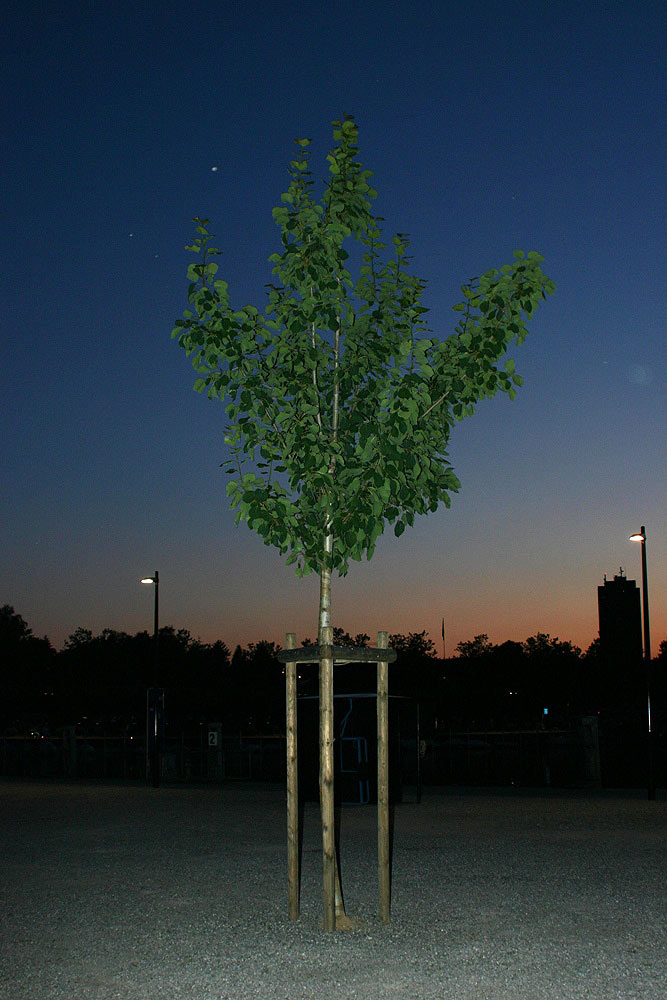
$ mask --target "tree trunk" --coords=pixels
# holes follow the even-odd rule
[[[333,545],[330,511],[326,519],[323,543],[323,558],[320,576],[320,597],[318,639],[320,647],[320,677],[319,694],[320,716],[320,795],[323,849],[325,929],[329,931],[352,927],[345,913],[335,850],[334,773],[334,681],[333,632],[331,624],[331,580]],[[334,370],[331,427],[332,442],[337,442],[339,415],[339,392],[338,369],[340,350],[341,325],[339,316],[334,336]],[[332,476],[335,471],[335,455],[331,456],[329,471]],[[322,431],[322,422],[318,412],[318,424]],[[322,647],[326,647],[327,656],[322,656]],[[314,385],[317,390],[317,379],[314,371]]]
[[[331,654],[320,659],[319,695],[320,719],[320,795],[323,853],[323,887],[326,930],[343,929],[351,926],[345,913],[335,850],[334,773],[334,668],[332,651],[328,650]],[[333,642],[333,630],[330,623],[331,595],[331,568],[326,564],[320,572],[320,599],[318,641],[320,646],[331,647]],[[330,534],[324,537],[324,550],[327,555],[331,553],[333,539]]]

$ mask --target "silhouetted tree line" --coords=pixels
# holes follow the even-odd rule
[[[455,657],[439,659],[434,642],[424,632],[390,635],[389,644],[398,654],[390,674],[390,693],[418,699],[426,731],[439,725],[453,729],[536,728],[544,723],[544,708],[548,708],[550,725],[567,725],[582,715],[601,713],[607,717],[641,719],[646,700],[646,677],[642,662],[624,667],[602,661],[598,639],[584,652],[571,643],[540,633],[522,643],[509,641],[494,646],[484,633],[457,645]],[[32,731],[55,733],[63,725],[76,725],[81,731],[144,732],[146,693],[154,678],[154,637],[147,632],[127,633],[105,628],[98,636],[80,627],[66,641],[63,650],[56,651],[48,639],[35,637],[23,618],[8,604],[0,609],[0,727],[5,734],[22,734]],[[267,734],[284,732],[284,676],[274,642],[260,641],[231,652],[223,642],[203,643],[184,629],[164,627],[159,632],[159,685],[165,689],[168,730],[189,732],[210,721],[220,721],[226,733]],[[375,664],[349,664],[336,667],[336,692],[374,691]],[[667,639],[652,664],[651,688],[656,726],[664,728],[667,691]],[[299,666],[299,694],[317,694],[318,685],[316,664]],[[370,636],[334,629],[335,645],[369,646]]]

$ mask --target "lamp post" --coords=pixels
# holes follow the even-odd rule
[[[153,712],[152,727],[153,741],[151,762],[152,782],[154,788],[159,787],[160,779],[159,717],[158,668],[159,661],[158,656],[159,624],[158,620],[159,608],[159,574],[156,569],[154,576],[142,578],[141,584],[154,585],[154,656],[153,679]]]
[[[647,690],[647,741],[648,763],[648,800],[655,800],[655,788],[653,762],[651,705],[651,686],[650,681],[651,659],[648,589],[646,549],[646,531],[645,526],[641,526],[641,531],[630,536],[630,540],[641,542],[642,572],[643,626],[643,640]]]

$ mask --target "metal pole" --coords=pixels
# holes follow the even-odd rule
[[[416,702],[416,758],[417,780],[417,803],[420,804],[422,799],[422,783],[421,760],[422,756],[421,749],[421,736],[420,713],[420,707],[419,702]]]
[[[152,772],[152,784],[156,789],[160,784],[160,758],[159,735],[159,707],[158,684],[159,649],[159,575],[156,569],[154,576],[155,599],[154,608],[154,668],[153,675],[154,707],[154,730]]]
[[[646,527],[641,525],[642,588],[643,608],[643,622],[644,656],[646,674],[647,696],[647,763],[648,769],[647,794],[649,800],[655,800],[655,788],[652,735],[651,700],[651,652],[649,614],[646,544]]]
[[[651,657],[650,629],[649,624],[649,606],[648,593],[647,570],[646,543],[646,531],[645,526],[641,526],[641,531],[642,539],[641,544],[642,566],[643,600],[643,618],[644,640],[644,653],[646,661],[650,661]]]
[[[377,762],[378,802],[378,870],[379,892],[379,917],[386,925],[390,920],[389,798],[388,775],[388,661],[378,661],[377,668]],[[378,632],[377,644],[379,649],[386,649],[388,645],[388,636],[386,631]]]
[[[286,743],[287,765],[287,840],[288,862],[288,915],[290,920],[296,920],[299,915],[299,867],[298,848],[299,832],[298,799],[297,708],[297,662],[287,662],[285,666],[286,684]],[[296,637],[294,633],[286,633],[285,649],[294,649],[296,645]]]

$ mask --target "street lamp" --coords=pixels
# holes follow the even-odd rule
[[[158,619],[159,605],[159,574],[156,569],[154,576],[141,578],[141,584],[154,585],[155,600],[154,605],[154,666],[153,670],[152,707],[153,711],[152,728],[153,739],[151,769],[152,773],[152,783],[155,788],[159,787],[160,781],[159,715],[160,709],[158,687],[158,649],[159,627]],[[150,722],[150,712],[146,721]],[[147,738],[149,733],[147,725]]]
[[[641,531],[630,536],[630,540],[641,542],[642,572],[643,624],[643,640],[647,690],[647,719],[648,731],[647,735],[648,761],[648,800],[655,800],[655,788],[653,764],[651,705],[651,687],[650,683],[651,659],[648,591],[647,572],[646,545],[646,531],[645,526],[641,526]]]

